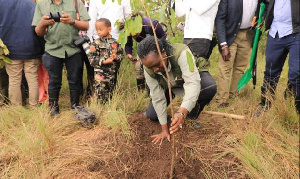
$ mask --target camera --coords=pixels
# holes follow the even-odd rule
[[[49,15],[46,15],[50,18],[48,19],[54,19],[55,22],[60,22],[60,20],[61,16],[59,12],[55,13],[51,13],[51,11]]]
[[[76,46],[80,46],[81,45],[86,54],[89,54],[90,50],[90,40],[88,36],[86,35],[81,37],[80,37],[74,41],[74,43]]]

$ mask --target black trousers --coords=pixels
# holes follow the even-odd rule
[[[67,77],[70,90],[70,94],[71,106],[75,106],[79,105],[79,98],[81,86],[80,85],[80,74],[82,67],[82,62],[80,53],[78,53],[74,55],[69,57],[66,53],[66,58],[61,58],[55,57],[45,52],[43,56],[43,61],[44,65],[48,72],[49,76],[49,84],[48,88],[49,92],[49,98],[50,106],[52,102],[57,104],[59,97],[61,87],[62,83],[62,79],[63,65],[67,66],[66,67],[67,73]]]
[[[82,95],[84,94],[83,79],[83,69],[85,63],[87,74],[87,86],[86,90],[87,96],[91,96],[92,95],[94,78],[94,68],[91,66],[87,56],[85,52],[81,47],[82,66],[80,73],[79,81],[80,83],[80,95]]]
[[[190,49],[195,56],[202,57],[206,59],[210,59],[209,58],[212,52],[214,47],[216,46],[217,42],[215,38],[212,39],[212,41],[208,39],[200,38],[185,38],[184,41],[184,43],[188,45]]]
[[[200,72],[201,82],[201,89],[200,94],[197,101],[195,106],[192,110],[188,115],[188,118],[193,120],[198,118],[198,117],[205,106],[206,105],[212,100],[215,95],[217,91],[217,89],[215,81],[212,77],[209,72]],[[146,113],[147,117],[154,121],[157,121],[158,119],[157,115],[152,103],[152,99],[149,104],[147,110],[146,108]],[[170,99],[168,93],[168,89],[167,91],[166,89],[165,94],[167,101],[167,105],[169,105],[170,101]],[[173,98],[175,97],[173,94]]]
[[[8,97],[8,82],[9,84],[8,76],[6,72],[5,68],[0,68],[0,106],[5,103],[7,103]]]

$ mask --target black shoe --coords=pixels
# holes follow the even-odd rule
[[[51,98],[49,97],[50,114],[51,117],[53,117],[59,114],[59,113],[58,98]]]
[[[268,105],[264,105],[261,103],[260,102],[255,112],[252,116],[256,118],[259,117],[269,109],[270,108],[266,106]]]
[[[187,120],[191,121],[191,126],[195,129],[201,129],[202,128],[202,124],[197,120],[197,116],[196,118],[191,117],[187,117]]]
[[[72,110],[77,109],[75,108],[80,105],[77,104],[73,104],[71,105],[71,109],[74,109]]]
[[[59,114],[59,106],[55,106],[51,108],[50,115],[52,118]]]
[[[195,120],[192,124],[192,127],[195,129],[201,129],[202,128],[202,124],[200,122],[196,121]]]

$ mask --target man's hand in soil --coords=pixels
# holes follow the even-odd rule
[[[161,133],[154,135],[150,136],[153,138],[155,138],[151,141],[155,144],[157,144],[159,142],[161,143],[158,145],[161,145],[164,139],[167,138],[168,141],[170,141],[170,136],[167,124],[163,124],[165,125],[162,125],[162,129]]]
[[[184,123],[186,117],[188,113],[188,112],[189,111],[184,108],[179,108],[179,109],[174,115],[174,119],[173,117],[170,129],[170,134],[172,134],[179,130],[179,129],[183,127],[182,126]]]

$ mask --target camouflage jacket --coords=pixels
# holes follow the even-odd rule
[[[90,52],[87,56],[92,67],[93,66],[95,68],[102,68],[100,67],[105,65],[102,63],[112,55],[110,54],[116,54],[119,60],[114,61],[114,63],[118,62],[119,64],[124,57],[123,52],[123,50],[120,44],[114,39],[110,37],[108,38],[102,38],[104,39],[99,38],[95,40],[94,41],[90,46]]]

